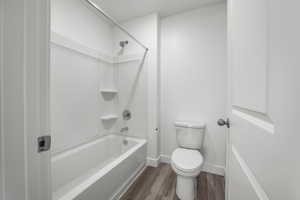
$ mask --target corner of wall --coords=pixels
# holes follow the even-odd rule
[[[146,165],[149,166],[154,167],[158,167],[158,165],[159,165],[161,161],[160,162],[161,157],[160,156],[156,158],[153,158],[147,157]]]
[[[161,144],[162,139],[161,120],[161,20],[159,15],[157,13],[156,17],[157,15],[157,122],[158,134],[158,154],[160,154],[162,153],[162,149]]]
[[[153,17],[154,22],[152,23],[154,27],[151,27],[151,30],[153,30],[152,41],[144,42],[148,43],[151,42],[150,51],[150,56],[148,70],[148,140],[149,144],[148,155],[151,159],[156,161],[159,160],[159,122],[159,113],[158,84],[158,78],[159,56],[159,26],[158,28],[159,21],[157,13],[153,13],[154,19]]]
[[[3,89],[3,81],[2,83],[3,77],[3,41],[4,21],[3,22],[4,15],[4,1],[2,0],[0,2],[0,197],[1,199],[5,199],[4,192],[4,187],[3,189],[4,183],[3,185],[4,179],[4,151],[3,144],[4,146],[3,137],[3,119],[2,114],[3,102],[2,97],[3,97],[2,93]]]

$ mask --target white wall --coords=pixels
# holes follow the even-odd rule
[[[93,49],[104,51],[104,53],[111,54],[112,52],[112,44],[113,40],[112,36],[112,25],[99,15],[98,15],[89,8],[80,0],[51,0],[51,29],[59,34],[85,45]]]
[[[161,82],[162,86],[161,97],[161,109],[162,117],[161,122],[162,134],[161,147],[163,155],[170,156],[176,147],[176,137],[173,122],[178,119],[185,120],[204,120],[207,125],[203,152],[205,157],[206,166],[211,167],[219,167],[225,165],[225,128],[217,126],[216,121],[221,117],[225,117],[226,105],[226,92],[227,90],[226,81],[226,11],[225,4],[217,4],[175,15],[162,19],[161,24]]]
[[[101,121],[100,117],[107,114],[115,113],[113,100],[105,100],[100,93],[100,88],[114,88],[114,79],[113,63],[108,63],[89,55],[85,55],[76,51],[80,47],[87,50],[87,52],[93,52],[108,58],[112,56],[113,44],[113,26],[101,17],[97,15],[81,1],[67,0],[52,0],[51,5],[51,27],[52,31],[51,58],[51,65],[50,69],[51,73],[51,125],[53,140],[52,152],[58,152],[91,140],[98,136],[104,135],[111,131],[111,125],[107,126]],[[75,48],[65,48],[60,42],[69,44]]]
[[[158,135],[155,131],[155,129],[158,125],[158,119],[157,115],[158,111],[157,102],[158,89],[157,87],[158,79],[157,81],[158,65],[158,43],[159,23],[158,14],[151,14],[146,16],[137,18],[123,23],[123,24],[129,31],[131,33],[145,45],[149,48],[145,63],[141,70],[141,73],[137,83],[137,88],[132,102],[129,108],[132,112],[133,116],[131,120],[124,124],[122,121],[120,125],[129,125],[129,135],[146,138],[148,139],[148,156],[152,158],[158,158]],[[129,63],[117,65],[119,72],[119,81],[118,85],[120,92],[120,112],[122,110],[128,100],[134,80],[137,78],[137,74],[141,60]],[[115,54],[119,52],[120,48],[119,45],[119,41],[128,39],[129,43],[124,50],[123,55],[134,55],[138,54],[139,58],[141,59],[145,49],[142,48],[125,34],[119,30],[115,29],[114,39],[115,45]]]

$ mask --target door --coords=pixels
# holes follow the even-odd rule
[[[49,112],[49,86],[48,82],[49,54],[49,19],[50,9],[48,0],[0,0],[0,90],[1,125],[0,144],[0,162],[0,200],[51,200],[50,179],[50,152],[38,153],[38,137],[49,134],[49,122],[48,118]]]
[[[300,170],[300,133],[299,129],[300,109],[300,30],[299,22],[300,16],[299,9],[300,5],[299,1],[265,0],[228,0],[228,7],[229,83],[229,100],[228,113],[231,123],[228,139],[227,178],[226,196],[228,200],[300,200],[299,184]]]

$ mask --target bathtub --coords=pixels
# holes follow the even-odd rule
[[[52,167],[52,182],[53,200],[109,200],[118,199],[119,197],[129,184],[144,168],[146,161],[146,141],[141,139],[137,139],[115,135],[109,135],[70,150],[54,155],[53,156],[51,161]],[[127,142],[123,142],[125,138]]]

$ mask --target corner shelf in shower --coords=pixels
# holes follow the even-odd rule
[[[113,114],[111,114],[107,115],[101,116],[101,120],[105,121],[110,120],[114,120],[118,119],[118,116]]]
[[[102,89],[99,91],[103,94],[110,94],[114,95],[118,93],[118,90],[114,89]]]

